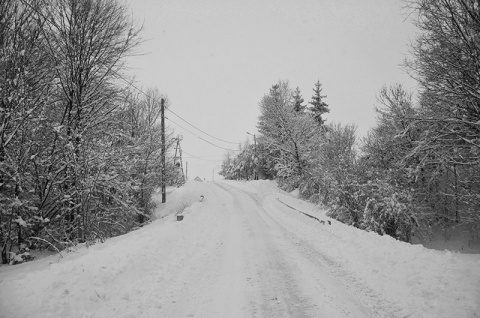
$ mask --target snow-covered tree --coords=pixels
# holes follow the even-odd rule
[[[393,169],[397,171],[403,169],[402,162],[404,157],[413,150],[415,142],[419,134],[416,127],[412,125],[417,114],[417,110],[413,108],[412,95],[405,90],[399,83],[390,87],[383,87],[377,99],[380,106],[376,108],[377,116],[377,124],[369,132],[363,143],[362,147],[364,159],[367,160],[372,167],[386,173],[391,173]],[[400,181],[398,175],[393,175],[390,179]]]
[[[312,100],[308,103],[311,105],[309,109],[312,115],[315,120],[319,125],[323,125],[326,119],[322,117],[322,116],[330,111],[327,104],[324,101],[325,96],[322,95],[322,85],[319,80],[315,83],[314,89],[313,87],[314,95],[312,96]]]
[[[331,207],[336,211],[346,212],[346,216],[337,218],[347,223],[357,225],[359,220],[357,214],[357,209],[352,202],[351,197],[353,195],[352,186],[355,180],[353,175],[357,156],[355,148],[356,143],[355,126],[349,125],[343,126],[337,123],[331,123],[326,126],[318,147],[311,157],[311,173],[315,192],[307,194],[316,194],[319,202]]]
[[[240,146],[239,154],[235,154],[232,152],[227,152],[224,159],[222,163],[222,167],[219,174],[223,176],[228,180],[253,180],[257,166],[255,152],[255,146],[248,143],[248,142]]]
[[[300,88],[297,86],[293,93],[293,101],[294,105],[293,106],[294,111],[298,113],[304,112],[306,109],[306,105],[302,104],[304,103],[304,100],[301,94]]]
[[[91,0],[71,1],[49,0],[41,8],[41,15],[46,17],[46,26],[42,29],[46,43],[44,49],[55,64],[54,72],[58,86],[57,95],[58,101],[50,114],[57,138],[52,144],[51,149],[59,160],[48,169],[63,169],[59,176],[63,181],[58,185],[56,194],[61,197],[60,202],[49,214],[51,219],[59,217],[64,221],[66,232],[70,238],[85,241],[90,232],[88,220],[95,217],[97,210],[89,203],[98,180],[102,178],[104,170],[91,169],[91,165],[102,160],[100,156],[109,154],[108,146],[111,141],[104,129],[111,119],[111,115],[119,105],[119,92],[114,82],[123,65],[122,61],[138,43],[138,31],[129,17],[125,7],[116,1],[95,1]],[[111,180],[105,175],[106,180]]]
[[[40,4],[35,1],[25,1],[8,0],[0,2],[0,243],[2,263],[7,263],[12,246],[26,239],[27,226],[33,226],[42,225],[44,220],[38,215],[36,203],[32,195],[39,178],[28,168],[34,158],[38,155],[43,138],[40,127],[46,123],[45,111],[56,101],[52,96],[54,78],[51,70],[54,66],[45,55],[42,45],[45,41],[41,31],[45,20],[42,16],[37,14]]]
[[[470,224],[472,231],[480,224],[480,199],[479,195],[480,185],[480,97],[479,93],[480,85],[480,14],[478,1],[426,0],[407,1],[418,14],[416,25],[421,32],[412,49],[414,58],[406,64],[420,83],[420,114],[417,119],[418,125],[422,127],[423,132],[412,154],[419,159],[418,170],[419,176],[425,183],[424,193],[438,219],[442,219],[447,224],[460,222]]]
[[[421,209],[416,207],[420,204],[415,204],[415,195],[418,191],[418,185],[413,174],[417,163],[414,157],[406,159],[407,155],[411,153],[419,136],[418,128],[413,124],[417,111],[413,106],[412,97],[400,84],[389,87],[382,87],[378,99],[379,107],[376,108],[377,114],[377,125],[370,130],[362,145],[362,155],[359,161],[357,177],[358,184],[357,191],[357,197],[363,210],[363,219],[361,226],[368,230],[376,231],[381,234],[387,234],[406,241],[410,240],[412,230],[422,218],[420,214]],[[423,215],[424,220],[429,218]]]
[[[294,110],[294,94],[287,81],[280,81],[271,87],[269,94],[264,96],[260,103],[260,107],[261,113],[257,127],[260,134],[258,140],[265,152],[264,155],[270,157],[275,163],[276,176],[297,181],[292,184],[298,183],[305,170],[307,164],[306,160],[307,156],[311,151],[311,142],[313,138],[317,133],[317,129],[311,117],[304,113],[299,113]]]
[[[119,84],[118,79],[123,69],[123,60],[138,43],[138,30],[133,24],[124,6],[116,1],[7,0],[0,2],[0,241],[2,252],[2,263],[8,263],[9,253],[15,246],[47,244],[60,248],[83,241],[90,242],[123,233],[135,227],[149,216],[151,205],[150,196],[160,179],[159,156],[160,142],[158,92],[152,91],[147,94],[148,98],[132,98],[133,94]],[[168,178],[174,179],[174,162],[167,166]],[[173,138],[168,138],[167,149]]]

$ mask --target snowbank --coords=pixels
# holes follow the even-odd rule
[[[183,186],[176,188],[178,187],[167,188],[167,199],[165,203],[161,203],[162,196],[161,193],[157,193],[152,199],[156,204],[156,208],[153,215],[157,218],[162,218],[169,215],[174,214],[179,214],[195,202],[199,201],[202,195],[205,195],[208,187],[205,183],[194,181],[187,181]]]

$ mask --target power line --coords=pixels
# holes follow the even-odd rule
[[[212,159],[204,159],[198,156],[193,155],[185,151],[182,152],[188,155],[192,157],[190,158],[195,158],[201,160],[211,162],[218,162],[223,160],[221,159],[214,160]]]
[[[197,156],[199,158],[211,158],[210,160],[214,160],[212,158],[216,158],[220,157],[223,158],[224,156],[224,154],[218,154],[220,155],[215,155]]]
[[[207,162],[198,163],[192,162],[189,161],[188,164],[190,166],[212,166],[212,165],[216,167],[222,167],[220,166],[222,165],[218,164]]]
[[[201,137],[187,129],[174,121],[168,118],[165,118],[169,121],[181,128],[193,135],[202,140],[206,142],[211,145],[224,150],[231,151],[238,151],[233,149],[223,147],[215,144]]]
[[[233,142],[224,140],[216,137],[206,132],[192,124],[183,118],[172,110],[168,108],[165,109],[170,112],[181,120],[183,121],[192,127],[206,135],[219,141],[231,144],[235,144],[237,145],[240,143],[236,142]],[[117,76],[130,86],[132,87],[147,97],[152,99],[154,100],[156,99],[146,93],[141,89],[136,86],[133,82],[127,80],[117,72],[113,70],[111,71],[115,73],[116,73]],[[219,146],[216,146],[223,149],[230,150]],[[206,140],[200,137],[199,138],[201,139],[205,141],[207,141]],[[181,126],[177,124],[180,128]],[[182,128],[186,130],[183,126]]]
[[[224,150],[236,152],[237,150],[232,149],[223,147],[215,144],[199,136],[172,120],[167,117],[164,118],[181,128],[200,139],[205,142],[213,146],[221,149]],[[126,79],[117,72],[112,70],[116,75],[128,85],[132,87],[147,97],[152,99],[154,100],[156,99],[146,93],[141,89],[131,82],[126,80]],[[180,116],[167,108],[165,109],[168,110],[173,114],[191,126],[204,133],[216,139],[219,139],[215,137],[210,135],[191,124]],[[233,144],[237,144],[239,143],[235,143]]]
[[[221,139],[211,135],[197,127],[187,121],[170,109],[166,109],[174,115],[192,127],[205,134],[206,135],[219,141],[231,144],[240,144],[237,142],[232,142]]]

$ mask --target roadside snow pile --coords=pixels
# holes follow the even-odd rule
[[[202,195],[205,195],[207,186],[203,183],[198,182],[194,181],[187,181],[182,187],[174,188],[174,187],[167,189],[167,199],[165,203],[161,203],[162,197],[162,193],[157,193],[153,198],[153,200],[156,204],[156,208],[154,212],[154,217],[158,218],[162,218],[168,215],[175,214],[179,214],[183,212],[186,208],[190,206],[195,202],[200,200]]]

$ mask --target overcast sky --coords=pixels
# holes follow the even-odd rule
[[[135,20],[144,26],[142,37],[145,41],[136,51],[144,55],[128,59],[129,74],[136,76],[137,84],[143,87],[157,87],[161,93],[168,95],[172,110],[193,125],[218,139],[206,135],[167,112],[169,119],[187,128],[189,132],[167,120],[167,124],[183,135],[184,161],[188,161],[188,179],[199,177],[211,180],[213,170],[218,171],[225,151],[202,140],[192,133],[220,147],[237,149],[237,145],[218,141],[243,142],[249,137],[246,132],[255,133],[259,109],[258,104],[261,99],[278,80],[288,80],[292,87],[299,86],[306,102],[311,99],[314,84],[318,79],[323,85],[323,92],[331,111],[327,118],[328,122],[353,123],[358,126],[358,135],[363,136],[375,123],[376,96],[383,85],[402,83],[407,89],[415,89],[415,82],[407,76],[400,66],[409,53],[409,43],[415,39],[415,29],[407,17],[399,0],[166,0],[126,0]]]

